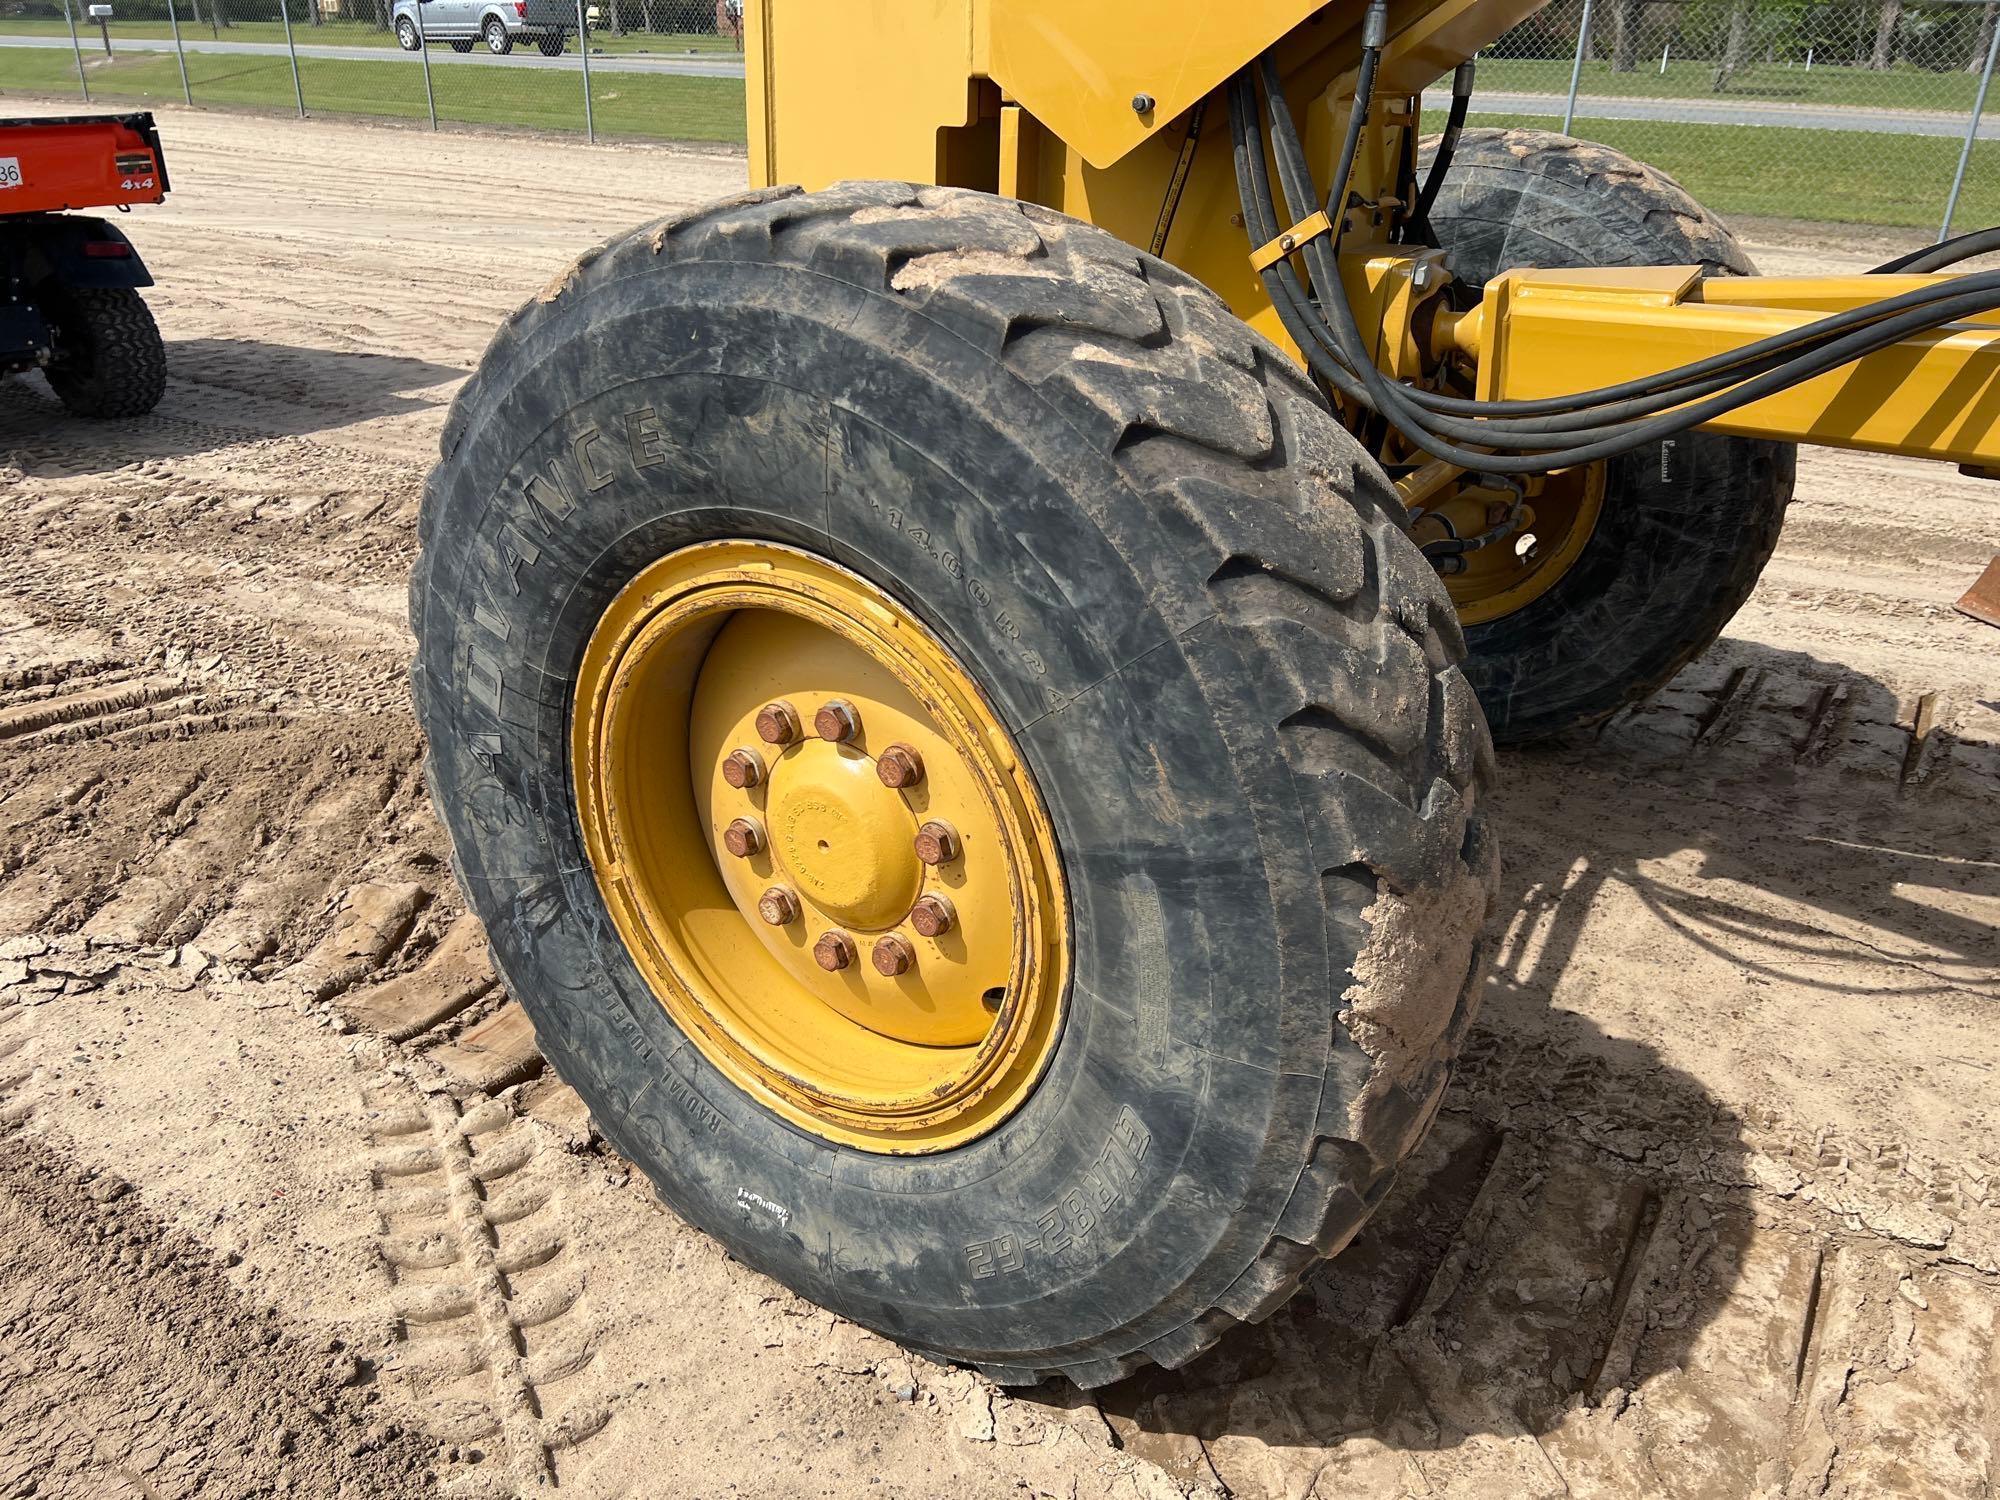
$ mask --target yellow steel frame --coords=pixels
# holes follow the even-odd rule
[[[1049,205],[1153,250],[1205,282],[1257,329],[1290,350],[1253,264],[1293,250],[1247,244],[1237,203],[1223,92],[1229,77],[1269,49],[1324,187],[1353,101],[1364,6],[1296,0],[1148,0],[751,0],[747,8],[752,176],[759,184],[881,177],[979,188]],[[1389,242],[1389,231],[1410,205],[1398,201],[1400,168],[1423,90],[1544,0],[1393,0],[1374,102],[1339,224],[1343,282],[1382,368],[1404,379],[1432,379],[1449,363],[1489,398],[1556,396],[1661,372],[1896,292],[1925,277],[1699,279],[1692,268],[1514,273],[1493,282],[1476,310],[1448,312],[1436,254]],[[2000,318],[1981,318],[1921,335],[1708,424],[1715,430],[2000,467]],[[1308,218],[1293,233],[1299,241],[1320,227]]]

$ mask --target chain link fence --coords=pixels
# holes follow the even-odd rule
[[[1720,213],[1929,229],[2000,222],[2000,124],[1981,117],[1999,30],[2000,0],[1557,0],[1481,53],[1471,122],[1567,130],[1654,163]],[[353,114],[687,140],[744,140],[740,0],[109,0],[0,0],[0,91],[71,92],[86,98],[276,108],[306,115]],[[1427,99],[1426,122],[1436,129],[1447,101],[1442,88]]]
[[[1601,142],[1660,167],[1720,213],[1930,229],[2000,223],[2000,122],[1984,119],[2000,3],[1916,3],[1912,0],[1556,0],[1479,54],[1472,123],[1546,128]],[[1443,96],[1426,99],[1442,119]]]
[[[434,127],[463,123],[682,140],[741,142],[744,138],[741,0],[109,0],[0,0],[0,92],[70,93],[88,101],[137,101],[280,109],[300,115],[374,115],[426,121]]]

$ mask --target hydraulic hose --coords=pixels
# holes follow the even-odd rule
[[[1870,274],[1915,274],[1928,272],[1984,254],[2000,250],[2000,228],[1989,228],[1961,234],[1938,244],[1926,246],[1871,269]]]
[[[1428,231],[1430,214],[1453,160],[1468,112],[1476,65],[1471,59],[1459,64],[1454,73],[1451,99],[1447,120],[1433,155],[1432,164],[1420,191],[1412,217],[1415,224]]]
[[[1346,297],[1332,236],[1322,235],[1302,248],[1318,297],[1308,292],[1289,260],[1278,260],[1262,274],[1275,310],[1314,371],[1342,396],[1382,416],[1433,457],[1486,473],[1530,473],[1598,460],[1691,428],[1940,324],[2000,306],[2000,272],[1964,276],[1830,316],[1803,327],[1654,376],[1562,397],[1487,403],[1442,395],[1387,379],[1375,364]],[[1271,131],[1271,148],[1288,217],[1281,221],[1272,195],[1254,82],[1247,68],[1231,84],[1232,139],[1244,219],[1254,244],[1266,244],[1319,197],[1271,56],[1259,59]],[[1345,211],[1347,188],[1371,102],[1386,26],[1386,8],[1377,0],[1367,11],[1356,93],[1324,211],[1338,226]],[[1934,248],[1950,259],[1983,252],[1986,242],[1976,233]],[[1423,189],[1433,200],[1443,173],[1436,163]],[[1454,115],[1462,89],[1469,96],[1469,77],[1454,80]],[[1514,452],[1472,451],[1462,441]]]

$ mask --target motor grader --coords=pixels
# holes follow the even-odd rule
[[[848,1318],[1009,1383],[1062,1375],[1086,1387],[1196,1356],[1235,1323],[1265,1317],[1360,1228],[1433,1118],[1474,1009],[1495,870],[1492,744],[1582,730],[1657,687],[1717,636],[1775,546],[1800,441],[2000,465],[2000,273],[1939,274],[2000,240],[1989,231],[1844,279],[1761,279],[1724,227],[1664,176],[1604,148],[1540,132],[1465,129],[1476,49],[1534,10],[1537,0],[1246,0],[1231,6],[1025,0],[752,0],[747,9],[750,191],[637,229],[586,254],[504,326],[451,411],[422,511],[413,686],[460,881],[549,1058],[673,1207],[744,1260]],[[1419,139],[1421,92],[1449,76],[1453,103],[1441,135]]]

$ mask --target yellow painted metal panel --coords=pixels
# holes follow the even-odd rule
[[[1322,7],[1313,0],[1238,0],[1232,4],[1169,4],[1142,8],[1093,0],[987,0],[989,64],[992,78],[1052,132],[1067,142],[1093,167],[1106,167],[1126,155]],[[1141,95],[1155,101],[1151,110],[1135,111],[1132,102]]]
[[[1677,297],[1670,288],[1692,268],[1657,270],[1516,272],[1489,284],[1479,320],[1479,394],[1485,399],[1530,399],[1559,396],[1652,375],[1806,325],[1833,308],[1863,304],[1918,278],[1837,277],[1822,281],[1776,280],[1768,293],[1797,305],[1757,306],[1761,278],[1725,279],[1691,284]],[[1986,317],[1922,334],[1707,423],[1707,430],[1983,465],[2000,465],[2000,326]]]
[[[938,180],[938,130],[972,122],[973,0],[756,0],[746,35],[747,73],[762,76],[750,85],[753,181],[799,183],[811,190],[847,178],[876,177],[929,183]],[[765,137],[761,153],[754,135],[762,128]]]

